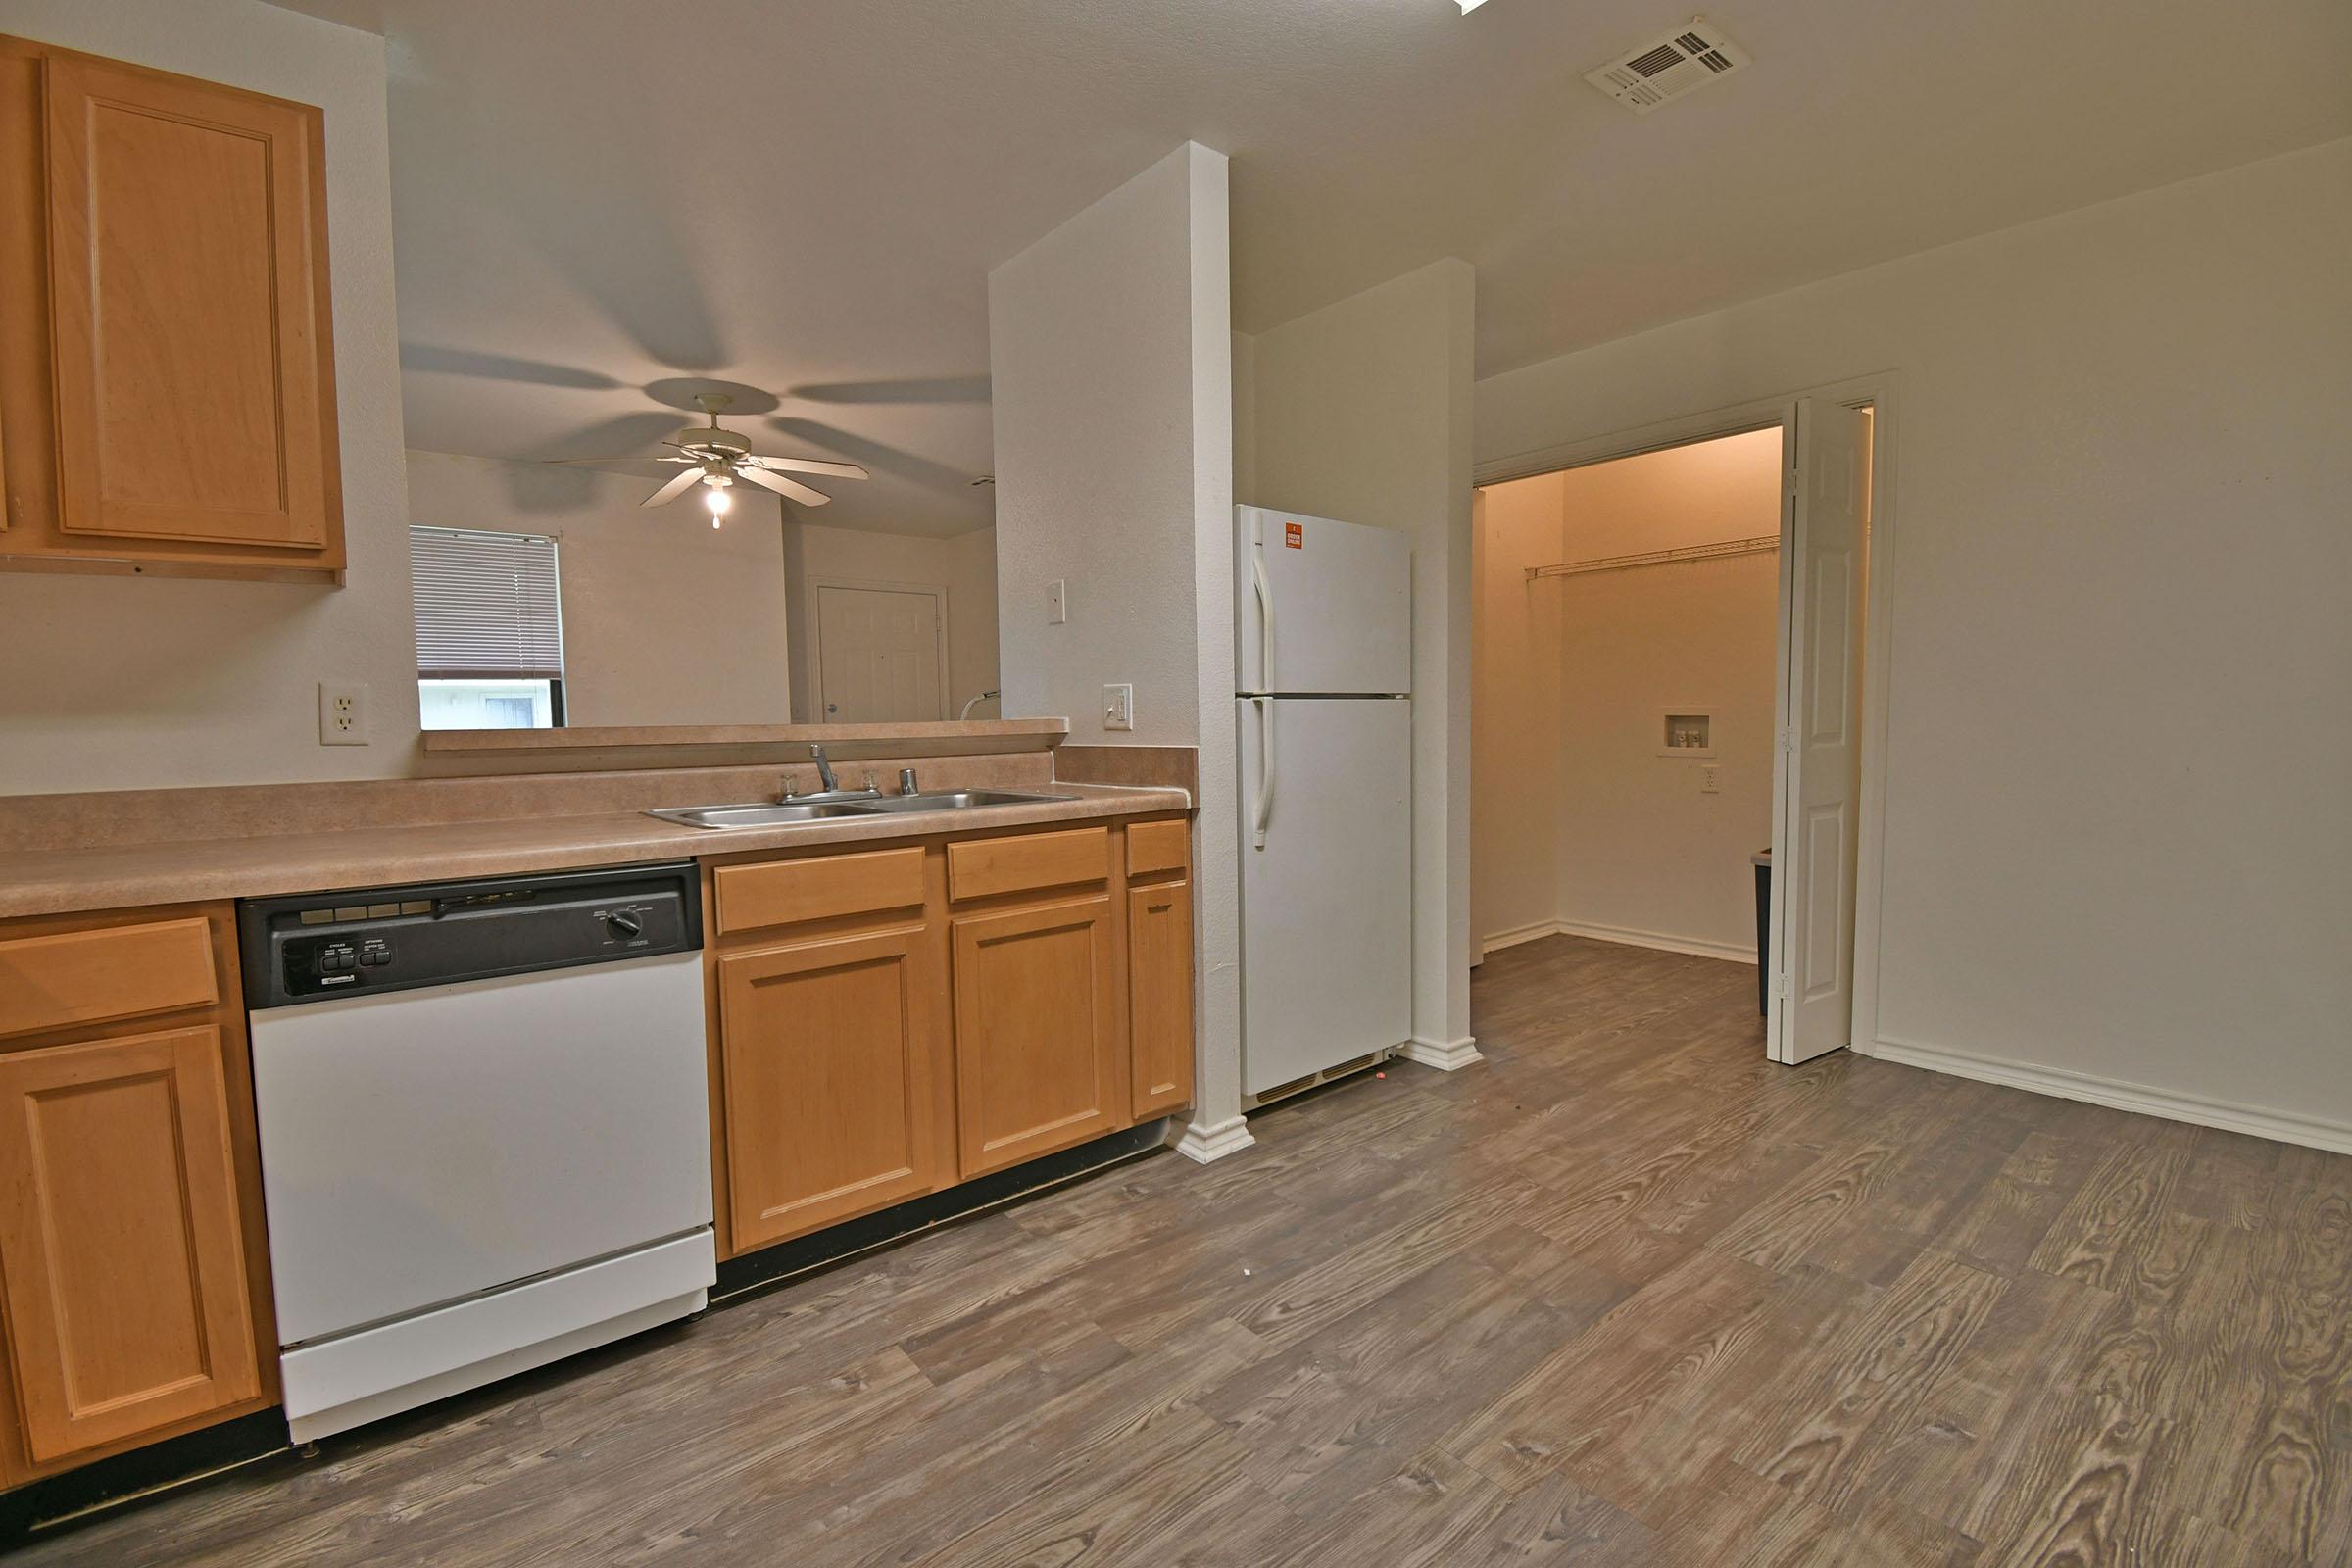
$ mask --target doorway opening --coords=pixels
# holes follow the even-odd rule
[[[1850,1044],[1854,1029],[1873,420],[1867,400],[1810,399],[1539,467],[1482,484],[1474,511],[1473,936],[1478,956],[1549,938],[1569,938],[1511,961],[1574,961],[1590,984],[1596,966],[1630,985],[1686,981],[1773,1059],[1792,1063]],[[1754,966],[1744,975],[1625,950],[1646,950]]]

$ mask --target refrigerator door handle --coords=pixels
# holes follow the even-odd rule
[[[1257,717],[1259,737],[1259,778],[1253,816],[1253,849],[1264,850],[1274,800],[1275,781],[1274,715],[1270,699],[1259,697],[1251,699]]]
[[[1272,589],[1264,565],[1261,545],[1252,545],[1251,567],[1254,595],[1258,605],[1260,663],[1256,685],[1260,690],[1277,691],[1281,689],[1274,677],[1275,611]]]

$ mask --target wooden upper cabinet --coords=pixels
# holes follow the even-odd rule
[[[0,1054],[0,1281],[7,1306],[9,1362],[25,1454],[35,1465],[70,1456],[251,1400],[261,1393],[220,1031],[208,1025]]]
[[[11,220],[45,236],[40,276],[25,276],[25,257],[0,257],[0,282],[34,290],[36,303],[0,312],[0,403],[16,525],[0,538],[0,554],[72,562],[250,569],[258,576],[332,572],[344,564],[326,248],[322,122],[319,110],[228,87],[12,40],[0,116],[8,121],[7,158],[31,161],[0,183]],[[32,434],[45,436],[46,473],[21,450]],[[36,75],[19,64],[29,46],[39,56]]]
[[[1118,1040],[1110,898],[1101,896],[994,913],[958,916],[952,923],[959,1169],[966,1179],[1055,1152],[1127,1125],[1124,1044]]]

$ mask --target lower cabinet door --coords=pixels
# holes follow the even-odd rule
[[[925,978],[925,932],[916,930],[833,938],[721,957],[717,963],[729,1222],[737,1252],[801,1234],[931,1191],[936,1184],[932,1000]]]
[[[953,920],[954,987],[960,1173],[966,1179],[1068,1147],[1127,1125],[1116,1030],[1110,899],[1102,896],[1004,912],[961,916]]]
[[[1194,1095],[1193,926],[1189,884],[1177,882],[1134,887],[1129,891],[1128,947],[1132,1109],[1138,1121],[1191,1104]]]
[[[231,1147],[220,1033],[210,1025],[0,1054],[0,1277],[6,1295],[9,1355],[27,1455],[41,1464],[254,1398],[261,1387]]]

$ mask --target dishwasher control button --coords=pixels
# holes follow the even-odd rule
[[[638,910],[623,908],[610,911],[605,916],[611,935],[622,939],[631,939],[643,934],[644,919]]]

